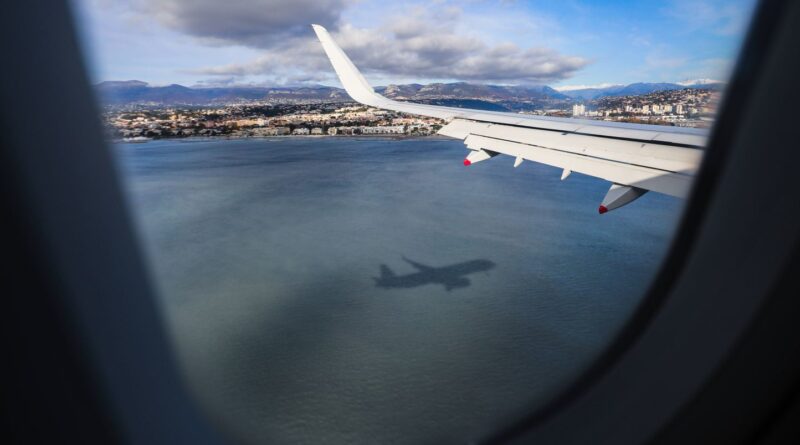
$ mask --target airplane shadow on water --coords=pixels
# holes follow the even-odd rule
[[[402,257],[405,261],[415,268],[417,272],[404,275],[397,275],[385,264],[380,264],[380,277],[373,277],[376,287],[383,288],[410,288],[432,284],[441,284],[447,291],[470,286],[471,282],[467,275],[479,272],[487,272],[497,266],[493,261],[482,259],[478,259],[441,267],[431,267]]]

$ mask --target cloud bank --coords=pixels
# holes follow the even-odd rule
[[[318,82],[333,79],[333,73],[309,25],[313,22],[326,26],[359,68],[366,72],[386,77],[402,77],[422,79],[452,79],[481,82],[541,84],[566,79],[589,63],[586,59],[561,54],[551,49],[540,47],[522,47],[510,42],[489,43],[477,35],[463,31],[463,19],[460,8],[447,4],[404,8],[403,13],[388,14],[373,27],[355,26],[344,21],[341,14],[352,1],[345,0],[246,0],[235,2],[220,2],[212,0],[140,0],[136,5],[138,10],[156,19],[161,25],[213,45],[237,45],[260,49],[263,55],[249,62],[201,67],[192,73],[222,78],[262,76],[276,83]]]
[[[134,7],[137,11],[157,21],[168,28],[205,40],[209,43],[242,45],[260,48],[269,48],[277,46],[287,39],[307,34],[309,23],[318,23],[335,29],[339,23],[341,11],[351,2],[347,0],[231,0],[227,1],[211,0],[135,0]]]

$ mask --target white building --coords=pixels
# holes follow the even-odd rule
[[[385,126],[361,127],[361,134],[404,134],[404,126]]]
[[[252,130],[254,135],[259,136],[270,136],[289,135],[289,127],[265,127],[263,128],[257,128]]]
[[[583,104],[574,104],[573,107],[572,115],[575,116],[584,116],[586,112],[585,109],[585,105]]]

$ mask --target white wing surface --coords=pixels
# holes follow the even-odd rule
[[[649,190],[677,197],[686,197],[691,189],[692,181],[702,158],[707,132],[699,129],[526,115],[420,104],[391,100],[375,92],[348,57],[322,26],[312,25],[345,90],[356,101],[373,107],[444,119],[449,123],[438,132],[443,135],[461,139],[470,151],[463,163],[467,166],[503,154],[515,157],[514,168],[526,160],[542,163],[563,169],[562,180],[574,171],[611,181],[611,187],[598,209],[601,214],[631,202]]]

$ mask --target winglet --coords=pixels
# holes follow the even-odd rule
[[[394,101],[376,93],[342,49],[338,46],[325,28],[315,24],[312,26],[343,86],[352,99],[358,102],[369,106],[403,112],[445,119],[450,119],[466,112],[449,108]]]
[[[380,107],[383,97],[376,93],[345,53],[335,42],[325,28],[319,25],[313,24],[312,26],[343,86],[349,95],[358,102],[373,106]]]

